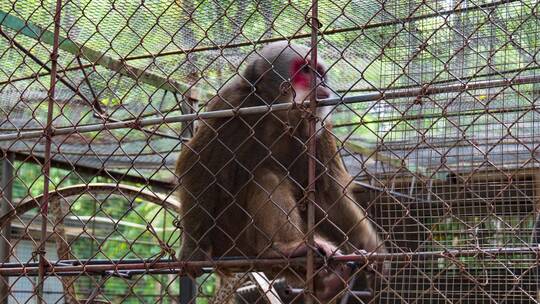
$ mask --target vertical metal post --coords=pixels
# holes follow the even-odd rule
[[[198,78],[196,73],[191,73],[188,77],[188,83],[192,86],[183,98],[181,106],[182,114],[190,114],[196,112],[199,96],[197,88],[193,87]],[[197,285],[196,281],[188,276],[180,276],[180,304],[187,304],[191,303],[194,304],[196,300],[197,290]],[[194,134],[196,127],[195,121],[191,121],[189,122],[182,123],[181,130],[181,138],[191,138]]]
[[[48,94],[47,122],[44,134],[45,138],[45,143],[44,162],[42,172],[44,177],[43,198],[40,205],[41,221],[41,237],[37,252],[39,256],[39,266],[38,281],[33,294],[37,295],[37,304],[44,303],[43,294],[43,288],[47,263],[45,255],[46,253],[48,205],[49,201],[49,189],[51,158],[51,148],[53,132],[53,126],[52,126],[56,84],[57,76],[57,72],[59,41],[60,19],[62,4],[62,0],[57,0],[55,10],[54,21],[53,48],[50,55],[51,66],[50,83]]]
[[[318,28],[319,27],[318,16],[318,4],[317,0],[312,0],[311,17],[307,19],[311,21],[311,58],[310,62],[311,68],[311,82],[310,111],[308,149],[308,175],[307,230],[307,241],[310,248],[313,248],[314,242],[315,208],[314,204],[316,199],[315,193],[316,187],[316,139],[315,132],[316,128],[317,98],[316,90],[317,82],[317,59],[318,55],[317,50]],[[314,300],[314,258],[314,254],[312,250],[308,250],[306,264],[306,289],[305,304],[312,304]]]
[[[188,276],[181,276],[180,279],[180,304],[194,304],[196,299],[197,289],[196,282]]]
[[[540,172],[536,172],[534,175],[532,182],[533,182],[533,189],[535,205],[534,208],[536,216],[536,222],[534,223],[531,241],[531,247],[540,247]],[[540,301],[540,281],[539,277],[540,271],[540,266],[537,264],[529,276],[532,278],[532,288],[536,290],[536,300]],[[536,263],[538,263],[538,257]]]
[[[11,152],[6,152],[2,161],[2,173],[0,183],[2,194],[2,198],[0,201],[0,215],[6,214],[8,212],[13,208],[12,202],[13,168],[14,156]],[[0,241],[0,262],[9,262],[11,250],[10,240],[11,234],[11,223],[8,221],[0,231],[1,236]],[[7,304],[8,300],[9,281],[9,277],[0,277],[0,304]]]

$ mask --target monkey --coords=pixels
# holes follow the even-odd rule
[[[268,105],[288,102],[294,105],[290,110],[201,120],[194,135],[181,149],[175,168],[178,185],[178,196],[181,203],[180,218],[182,229],[180,256],[181,261],[204,260],[226,257],[287,258],[304,256],[310,249],[325,257],[363,249],[369,252],[385,252],[383,241],[361,207],[353,199],[355,184],[352,177],[346,170],[338,152],[327,108],[317,108],[316,150],[315,215],[316,219],[315,248],[308,248],[305,239],[307,231],[307,215],[304,209],[308,184],[308,149],[306,143],[310,137],[308,114],[302,106],[312,92],[311,52],[308,48],[287,42],[274,42],[255,52],[243,72],[230,80],[207,105],[208,111]],[[331,299],[344,289],[351,270],[345,266],[337,266],[327,271],[320,271],[314,279],[316,298],[320,301]],[[332,97],[328,84],[327,69],[323,61],[317,58],[315,93],[318,100]],[[294,275],[284,274],[293,282]]]

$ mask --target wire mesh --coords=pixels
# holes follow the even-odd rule
[[[538,303],[540,299],[537,268],[540,238],[538,149],[539,145],[538,2],[533,0],[281,1],[192,1],[13,0],[0,2],[0,145],[2,160],[0,215],[0,303],[404,303]],[[304,57],[309,83],[301,104],[283,92],[296,84],[296,75],[286,75],[277,89],[264,79],[279,74],[280,65],[265,57],[263,47],[281,41]],[[262,58],[269,69],[258,79],[247,79],[254,61]],[[319,97],[320,77],[331,94]],[[377,245],[357,241],[378,238]],[[318,61],[325,63],[325,71],[318,70]]]

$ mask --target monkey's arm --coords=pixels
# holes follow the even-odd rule
[[[384,244],[367,213],[360,204],[355,201],[352,191],[348,189],[341,199],[340,198],[335,208],[329,212],[331,218],[341,218],[338,222],[340,227],[346,234],[350,242],[358,249],[362,249],[371,252],[386,252]]]

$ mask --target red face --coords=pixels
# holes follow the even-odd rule
[[[298,58],[291,66],[291,73],[292,77],[291,82],[296,94],[295,95],[295,102],[301,102],[309,98],[310,91],[311,87],[312,71],[309,61],[302,58]],[[317,65],[317,73],[318,75],[316,83],[317,87],[316,92],[317,99],[324,99],[330,97],[330,92],[328,88],[324,86],[324,82],[325,70],[322,65]]]

